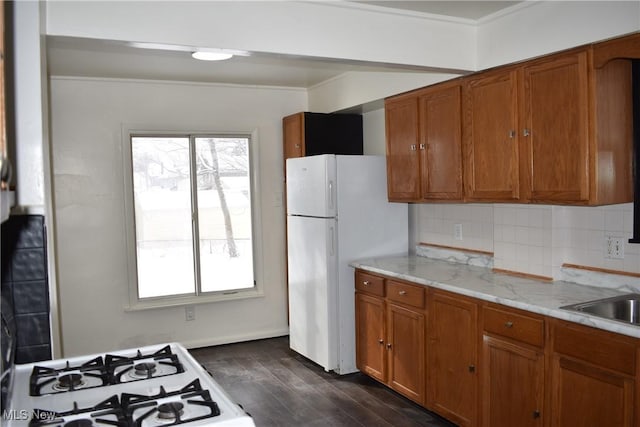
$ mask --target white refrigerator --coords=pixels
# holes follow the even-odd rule
[[[353,260],[387,255],[406,254],[408,250],[408,204],[392,203],[387,201],[386,165],[384,156],[328,155],[286,159],[288,278],[290,348],[317,363],[326,370],[344,374],[356,372],[355,347],[355,326],[354,269],[348,265]]]

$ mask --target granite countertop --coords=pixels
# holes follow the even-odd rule
[[[604,319],[591,315],[559,309],[562,306],[621,295],[625,293],[614,289],[588,286],[562,281],[546,282],[494,272],[488,268],[417,256],[393,256],[355,261],[349,263],[352,267],[472,297],[540,314],[638,338],[640,338],[640,326]]]

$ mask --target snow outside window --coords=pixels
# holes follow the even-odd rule
[[[251,138],[245,135],[217,136],[184,135],[173,136],[131,135],[131,155],[136,277],[138,300],[230,294],[255,289],[254,264],[254,213],[250,147]]]

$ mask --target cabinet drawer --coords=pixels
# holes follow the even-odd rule
[[[553,352],[580,359],[587,362],[632,376],[636,374],[636,347],[640,344],[638,340],[613,333],[562,321],[555,321],[553,325]]]
[[[356,281],[355,286],[356,290],[365,292],[380,296],[384,296],[384,279],[381,277],[362,272],[363,271],[356,271]]]
[[[542,347],[544,343],[544,320],[542,319],[508,310],[491,307],[484,307],[483,312],[483,327],[484,331],[502,336],[537,346]]]
[[[417,286],[391,280],[387,280],[387,298],[388,300],[415,307],[422,308],[425,306],[425,288],[421,286]]]

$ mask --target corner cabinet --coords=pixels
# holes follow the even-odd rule
[[[455,81],[441,84],[387,99],[385,103],[385,108],[388,196],[390,201],[410,202],[432,200],[462,200],[461,94],[460,82]]]
[[[425,336],[424,287],[388,279],[358,271],[356,272],[356,361],[358,369],[419,404],[424,405]]]

